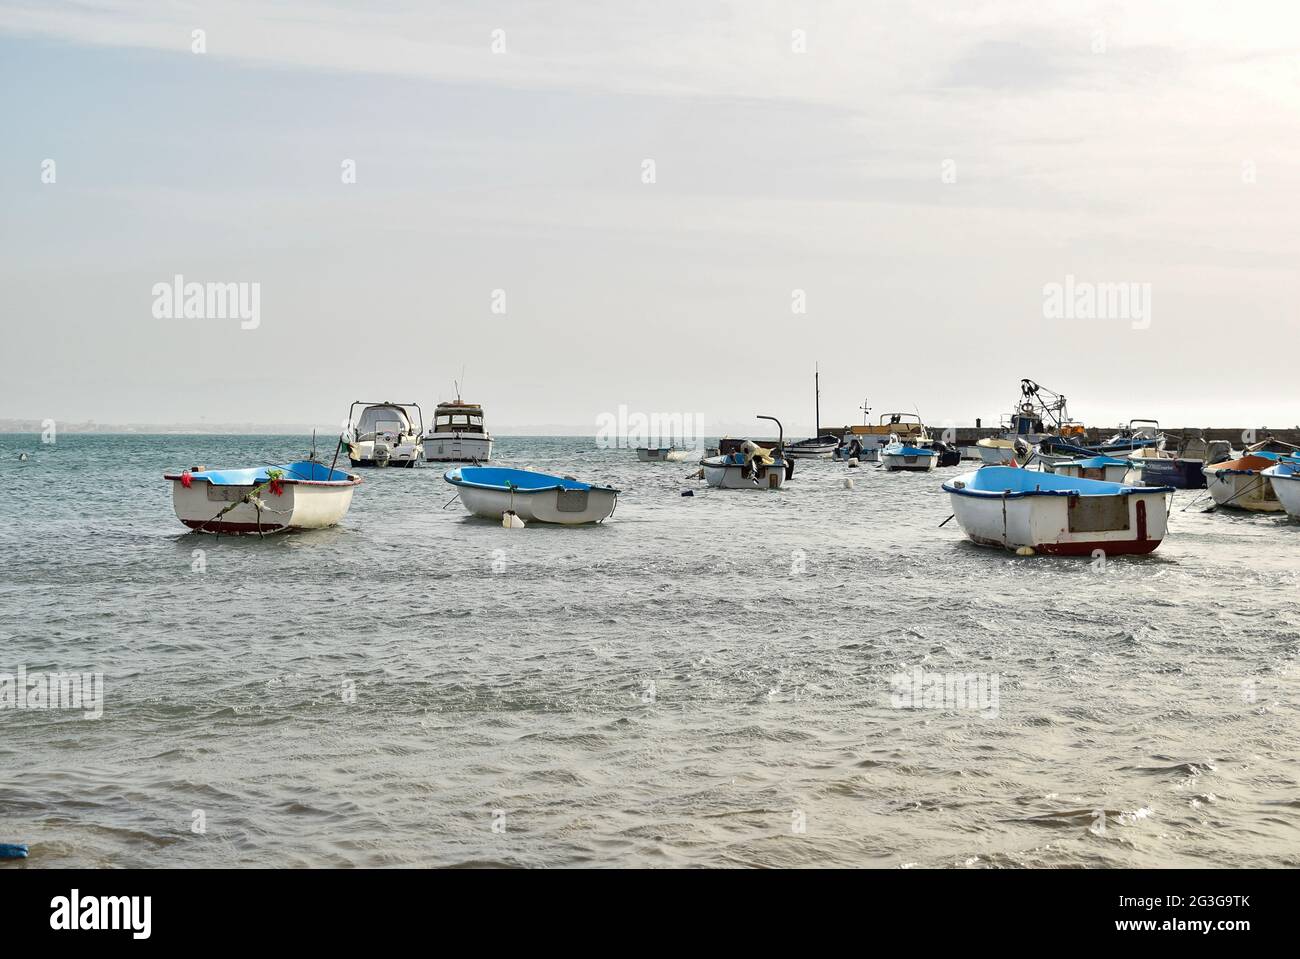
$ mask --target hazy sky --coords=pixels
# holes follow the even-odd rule
[[[438,401],[461,374],[497,429],[553,424],[594,433],[597,414],[618,410],[702,413],[716,430],[746,427],[755,412],[781,415],[792,434],[811,430],[813,364],[822,367],[822,424],[857,422],[864,397],[877,412],[916,407],[931,424],[997,421],[1026,375],[1069,395],[1074,416],[1098,426],[1141,415],[1172,425],[1291,426],[1299,422],[1300,6],[1280,3],[999,3],[535,2],[48,2],[0,2],[0,416],[122,422],[337,422],[354,398]],[[191,281],[260,283],[260,327],[243,331],[237,319],[157,319],[152,288],[178,274]],[[1070,275],[1079,283],[1149,283],[1150,318],[1049,319],[1043,288]],[[492,313],[493,290],[505,290],[506,314]],[[205,30],[206,53],[193,53],[193,30]],[[806,313],[792,313],[793,291],[804,290]],[[347,159],[356,162],[356,183],[341,182]],[[41,182],[46,159],[55,160],[55,183]]]

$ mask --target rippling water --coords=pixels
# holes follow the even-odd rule
[[[938,484],[958,468],[918,476],[805,462],[782,492],[718,492],[688,478],[690,464],[644,464],[580,438],[502,438],[498,463],[562,472],[624,488],[615,517],[600,527],[509,530],[465,515],[437,468],[369,470],[341,527],[263,540],[190,535],[175,520],[162,472],[189,465],[238,466],[298,459],[310,442],[299,437],[63,436],[54,448],[14,435],[0,437],[0,670],[103,670],[104,717],[55,710],[0,710],[0,841],[31,843],[31,866],[367,865],[1300,866],[1296,655],[1300,527],[1275,517],[1204,512],[1179,493],[1168,539],[1152,557],[1112,560],[1100,571],[1085,559],[1022,558],[965,544]],[[997,676],[998,712],[893,708],[890,676],[912,669]]]

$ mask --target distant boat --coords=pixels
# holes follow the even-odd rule
[[[1271,486],[1276,497],[1290,518],[1300,518],[1300,464],[1293,460],[1284,460],[1264,470],[1263,475]]]
[[[1283,510],[1283,506],[1275,492],[1274,486],[1263,472],[1278,463],[1277,457],[1257,454],[1244,455],[1237,459],[1205,466],[1203,472],[1207,481],[1207,488],[1217,505],[1232,508],[1256,512],[1274,512]]]
[[[1107,456],[1096,456],[1089,458],[1060,462],[1050,465],[1049,471],[1057,475],[1118,483],[1123,483],[1126,475],[1131,469],[1130,461]]]
[[[1169,488],[1136,487],[1002,466],[985,466],[944,483],[942,488],[949,493],[955,517],[967,536],[976,544],[1064,555],[1089,555],[1096,549],[1108,555],[1149,553],[1158,547],[1166,532]]]
[[[446,471],[444,480],[457,488],[460,500],[471,513],[486,518],[499,519],[511,512],[526,522],[572,525],[601,522],[613,513],[620,490],[611,487],[589,484],[575,479],[526,470],[495,467],[462,467]]]
[[[426,461],[484,463],[491,459],[493,440],[484,423],[484,415],[481,405],[463,402],[458,393],[457,400],[439,403],[435,409],[433,427],[422,437]]]
[[[361,483],[360,477],[308,460],[304,460],[280,466],[222,470],[194,469],[163,475],[172,484],[173,504],[178,519],[189,528],[200,532],[247,534],[323,528],[336,524],[348,512],[355,487]]]
[[[678,446],[674,444],[667,447],[636,447],[636,454],[639,462],[679,462],[684,461],[688,458],[690,451],[684,447]]]
[[[395,466],[412,467],[421,459],[424,450],[421,440],[423,430],[422,413],[417,403],[398,404],[389,402],[368,404],[364,401],[355,401],[350,408],[348,426],[345,434],[351,466]],[[364,406],[360,416],[354,423],[356,406]],[[418,423],[410,414],[411,409],[419,416]]]
[[[886,471],[932,471],[938,463],[940,452],[931,446],[921,446],[904,443],[896,435],[891,437],[891,441],[880,450],[879,461]]]
[[[790,444],[785,447],[785,454],[793,458],[810,458],[828,459],[832,457],[840,444],[840,437],[829,434],[802,440]]]

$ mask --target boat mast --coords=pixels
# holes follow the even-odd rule
[[[819,368],[815,363],[815,426],[814,437],[820,437],[819,412],[819,399],[820,395],[819,384]]]

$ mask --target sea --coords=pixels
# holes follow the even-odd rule
[[[714,491],[694,477],[695,463],[648,464],[587,437],[498,437],[495,464],[541,470],[620,487],[617,512],[600,526],[510,528],[466,514],[439,465],[365,470],[350,511],[337,528],[263,538],[191,534],[175,519],[164,471],[288,463],[310,452],[310,436],[60,434],[52,446],[33,435],[0,435],[0,842],[29,843],[30,857],[0,867],[527,867],[1300,867],[1300,615],[1300,525],[1278,516],[1211,510],[1190,491],[1174,495],[1167,540],[1147,558],[1023,557],[966,542],[940,484],[973,464],[917,475],[803,460],[783,490]],[[88,675],[79,709],[18,690],[20,669],[27,685],[57,673]]]

